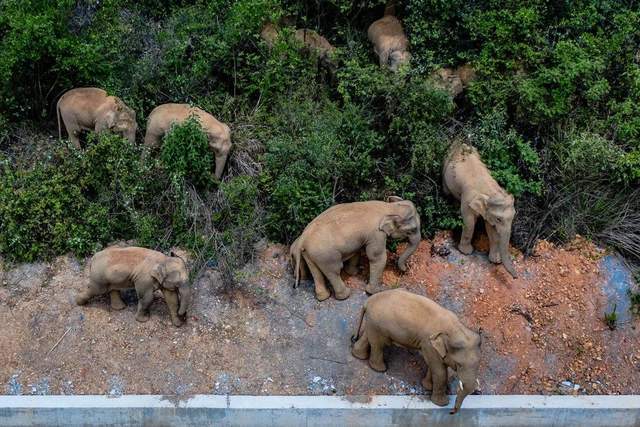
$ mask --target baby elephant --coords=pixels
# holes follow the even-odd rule
[[[98,88],[75,88],[62,95],[57,104],[57,114],[59,138],[62,138],[60,119],[62,118],[70,140],[77,148],[81,148],[79,136],[82,130],[99,132],[108,131],[118,134],[134,143],[137,127],[135,111],[125,105],[123,101],[114,96],[108,96],[106,91]]]
[[[209,141],[209,147],[213,151],[215,158],[215,176],[220,180],[232,145],[231,140],[231,132],[229,126],[219,121],[212,115],[199,108],[191,106],[187,104],[178,104],[171,103],[158,106],[149,115],[144,142],[147,147],[156,147],[160,142],[162,138],[170,129],[174,123],[182,123],[191,116],[196,116]]]
[[[500,187],[482,161],[476,149],[463,143],[456,143],[451,148],[443,166],[443,188],[445,193],[451,194],[460,201],[460,206],[463,223],[462,234],[458,248],[463,254],[470,254],[473,250],[471,243],[477,217],[481,216],[484,220],[490,244],[489,258],[491,262],[498,263],[502,262],[506,270],[516,279],[517,275],[509,253],[509,244],[513,219],[515,215],[514,200],[513,196]]]
[[[353,357],[364,360],[369,359],[370,368],[383,373],[387,369],[383,359],[383,349],[386,345],[393,344],[401,347],[420,350],[428,366],[422,384],[426,390],[432,390],[431,401],[440,406],[446,406],[449,401],[447,394],[447,367],[454,369],[457,373],[459,384],[455,405],[450,414],[457,412],[466,396],[474,392],[479,383],[478,376],[481,338],[478,334],[465,327],[451,311],[447,310],[428,298],[411,293],[403,289],[395,289],[378,293],[367,300],[361,312],[358,328],[352,339],[355,343],[352,349]]]
[[[86,291],[76,296],[76,304],[85,305],[91,297],[109,292],[111,300],[111,307],[116,310],[124,309],[125,305],[121,298],[120,289],[135,287],[138,297],[138,308],[136,316],[136,321],[145,322],[149,320],[149,307],[153,299],[154,290],[161,289],[168,306],[172,322],[176,326],[181,326],[183,322],[180,317],[185,315],[191,292],[188,282],[189,274],[184,260],[174,255],[167,256],[157,251],[139,247],[110,247],[95,254],[90,262],[90,276],[89,285]]]
[[[400,22],[395,16],[387,15],[382,18],[372,23],[368,29],[368,37],[374,46],[374,51],[378,55],[381,68],[388,66],[394,73],[401,65],[410,62],[411,54],[407,50],[408,46],[408,42]]]
[[[372,201],[338,204],[324,211],[310,223],[292,245],[290,254],[294,263],[295,288],[307,268],[312,275],[315,285],[316,298],[321,302],[331,296],[325,282],[325,276],[333,288],[336,299],[347,299],[351,292],[345,285],[339,273],[347,261],[346,273],[356,275],[360,251],[364,246],[370,267],[369,283],[366,288],[367,293],[373,294],[382,290],[380,283],[387,259],[386,242],[388,237],[396,239],[409,239],[409,246],[398,258],[398,266],[401,271],[406,271],[406,261],[416,250],[421,238],[419,216],[413,203],[397,197],[389,197],[389,202]]]

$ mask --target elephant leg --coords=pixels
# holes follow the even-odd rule
[[[144,140],[144,145],[151,149],[155,148],[159,143],[161,136],[148,129],[145,135]]]
[[[336,299],[341,300],[347,299],[350,295],[351,291],[344,283],[340,275],[340,271],[342,267],[342,261],[336,261],[326,266],[326,270],[324,272],[327,278],[333,287],[334,293]]]
[[[430,369],[427,365],[427,369],[424,377],[421,382],[424,389],[428,391],[432,391],[433,387],[432,374]]]
[[[114,310],[121,310],[125,308],[126,308],[126,304],[124,302],[121,297],[120,291],[116,289],[110,291],[110,295],[111,307]]]
[[[384,287],[380,283],[387,259],[386,246],[382,245],[381,247],[376,244],[371,244],[366,247],[366,254],[369,260],[370,267],[369,282],[365,289],[368,294],[373,294],[384,290]]]
[[[78,149],[81,149],[80,138],[79,139],[80,132],[79,128],[78,130],[74,130],[69,132],[69,139],[72,144]]]
[[[318,300],[321,301],[325,300],[330,297],[330,293],[326,285],[325,278],[323,274],[317,266],[316,264],[311,261],[303,254],[303,256],[313,278],[315,287],[315,295]]]
[[[371,347],[368,339],[366,329],[366,325],[363,333],[353,346],[352,351],[352,355],[358,359],[365,360],[369,358],[370,351]]]
[[[489,241],[490,246],[489,255],[489,260],[493,263],[497,264],[501,263],[501,258],[499,248],[499,237],[497,231],[494,226],[485,221],[485,226],[487,233]]]
[[[473,252],[473,248],[471,242],[473,235],[476,221],[476,217],[475,213],[468,211],[462,210],[463,227],[462,234],[458,248],[461,253],[469,255]]]
[[[108,292],[108,287],[104,285],[96,283],[90,280],[90,282],[87,288],[84,292],[78,293],[75,298],[76,304],[81,305],[87,304],[88,300],[94,296],[102,295]]]
[[[149,307],[153,300],[153,290],[148,290],[142,294],[138,293],[138,307],[135,319],[140,322],[144,322],[148,321],[150,317],[149,312]]]
[[[383,356],[383,350],[386,343],[385,338],[381,336],[379,332],[375,331],[369,331],[368,339],[370,346],[369,366],[374,370],[380,372],[385,372],[387,369]]]
[[[360,257],[358,253],[354,255],[346,261],[344,269],[346,273],[352,276],[357,275],[359,271],[358,265],[359,263],[359,259]]]
[[[422,352],[424,358],[428,365],[428,369],[427,376],[431,375],[431,384],[424,380],[423,381],[423,386],[431,385],[432,390],[431,401],[438,406],[445,406],[450,402],[447,393],[447,368],[441,358],[436,354],[434,349],[428,350],[423,349]]]
[[[169,312],[173,325],[179,328],[183,323],[178,314],[178,309],[179,303],[178,296],[176,291],[166,289],[162,289],[162,291],[164,298],[169,310]]]

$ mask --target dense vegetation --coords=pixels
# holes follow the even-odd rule
[[[177,243],[193,249],[201,261],[215,259],[232,269],[250,255],[254,242],[264,236],[289,243],[310,219],[334,203],[399,195],[417,202],[425,232],[460,226],[457,208],[440,192],[441,161],[451,141],[459,137],[477,146],[499,182],[517,197],[517,213],[513,241],[527,251],[540,236],[566,240],[578,232],[602,240],[633,257],[640,258],[640,7],[634,2],[607,0],[559,1],[466,1],[400,0],[395,10],[405,25],[413,56],[412,65],[395,74],[379,68],[365,33],[369,24],[383,14],[384,0],[298,2],[285,0],[142,1],[112,0],[1,0],[0,11],[0,253],[10,260],[31,260],[71,251],[84,255],[115,239],[135,239],[140,244],[163,248]],[[231,126],[234,150],[222,183],[212,178],[212,161],[197,122],[174,128],[160,153],[149,153],[114,136],[89,137],[83,151],[46,136],[55,134],[55,102],[64,91],[76,86],[99,86],[118,96],[138,112],[140,143],[147,115],[158,103],[187,102],[200,106]],[[335,68],[327,67],[298,45],[287,29],[271,50],[258,35],[266,21],[316,29],[338,48]],[[469,88],[455,99],[430,84],[428,76],[438,67],[471,63],[478,75]]]

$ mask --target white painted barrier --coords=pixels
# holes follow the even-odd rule
[[[491,395],[467,397],[459,413],[450,416],[448,408],[438,407],[422,396],[240,396],[198,395],[181,398],[173,396],[129,395],[113,398],[105,396],[0,396],[0,426],[220,426],[467,426],[574,426],[578,427],[603,426],[640,426],[640,396],[539,396],[523,395],[503,396]]]

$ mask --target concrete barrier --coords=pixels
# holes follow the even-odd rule
[[[7,426],[204,426],[410,426],[539,426],[640,426],[640,396],[468,396],[459,414],[449,415],[448,409],[438,407],[422,396],[239,396],[197,395],[179,399],[173,396],[137,395],[126,395],[115,398],[104,396],[0,396],[0,426]]]

